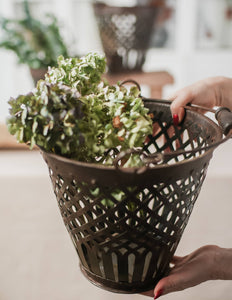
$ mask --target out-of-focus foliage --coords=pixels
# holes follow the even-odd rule
[[[49,66],[55,66],[57,62],[57,57],[62,54],[65,58],[69,56],[68,51],[60,32],[58,22],[55,16],[52,13],[43,17],[43,22],[37,19],[33,18],[29,10],[29,6],[27,1],[23,1],[25,18],[21,19],[14,19],[0,18],[0,24],[3,36],[0,40],[0,47],[13,51],[17,55],[19,63],[27,64],[32,69],[46,68]]]

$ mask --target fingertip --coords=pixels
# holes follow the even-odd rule
[[[176,126],[178,126],[179,122],[179,118],[178,114],[173,114],[173,124]]]
[[[177,107],[179,108],[173,107],[172,106],[170,107],[173,119],[174,126],[175,125],[177,126],[183,119],[185,115],[185,109],[182,107]]]
[[[172,114],[173,115],[177,114],[179,118],[180,123],[181,122],[185,115],[184,105],[185,106],[189,101],[190,103],[193,97],[192,92],[187,89],[182,89],[184,90],[180,90],[177,94],[176,92],[176,97],[174,98],[170,106],[170,107]]]
[[[165,277],[163,278],[159,281],[155,287],[154,292],[154,299],[157,299],[158,298],[158,294],[160,298],[161,294],[164,295],[165,293],[165,284],[166,280],[165,278],[167,277]]]
[[[162,289],[158,290],[155,294],[154,292],[154,299],[158,299],[159,297],[163,295],[163,290]]]

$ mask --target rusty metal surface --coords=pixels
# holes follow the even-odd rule
[[[79,257],[82,272],[91,282],[100,287],[114,292],[129,293],[136,293],[150,289],[169,271],[169,264],[176,249],[186,226],[206,175],[208,165],[213,153],[213,149],[178,155],[157,164],[152,164],[143,168],[118,168],[75,161],[52,154],[41,152],[49,168],[50,175],[60,211],[65,225],[70,235]],[[177,150],[193,150],[221,140],[222,136],[220,128],[213,122],[207,118],[189,109],[183,122],[178,126],[173,126],[170,105],[152,102],[148,99],[145,103],[153,115],[154,133],[144,145],[144,151],[148,156],[157,152],[162,153],[173,153]]]

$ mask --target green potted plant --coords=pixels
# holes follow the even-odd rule
[[[69,56],[68,50],[62,37],[59,28],[58,22],[56,18],[53,14],[44,15],[43,22],[34,18],[30,12],[28,2],[24,0],[23,5],[25,17],[22,19],[10,19],[2,17],[0,20],[1,28],[3,33],[0,42],[0,47],[13,51],[17,55],[19,63],[26,64],[30,69],[31,74],[36,84],[38,79],[42,78],[47,70],[48,66],[55,66],[57,62],[57,57],[62,54],[65,58]]]

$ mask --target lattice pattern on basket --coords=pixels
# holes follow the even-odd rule
[[[202,148],[212,143],[213,139],[206,131],[202,130],[201,124],[197,124],[194,120],[188,122],[188,127],[182,126],[174,126],[171,116],[169,116],[168,121],[162,121],[163,117],[167,119],[167,115],[170,115],[170,112],[159,112],[158,114],[155,110],[152,114],[153,116],[153,134],[148,136],[144,145],[143,149],[145,154],[164,153],[172,153],[173,155],[168,156],[163,160],[155,164],[169,164],[169,165],[185,160],[189,160],[197,157],[206,151]],[[121,149],[119,148],[110,149],[101,157],[96,158],[97,162],[104,164],[108,157],[115,159],[119,153]],[[189,153],[183,153],[174,155],[177,150],[191,151]],[[197,152],[193,150],[198,149]]]
[[[131,284],[139,283],[154,282],[163,276],[169,262],[176,248],[183,231],[187,223],[205,176],[207,166],[206,164],[198,174],[192,174],[185,178],[169,184],[162,182],[158,184],[148,184],[142,187],[130,186],[124,188],[90,185],[74,177],[70,178],[55,173],[50,168],[50,174],[60,210],[66,227],[71,237],[84,268],[104,279]]]
[[[144,146],[144,151],[148,154],[153,154],[157,152],[164,153],[174,153],[179,150],[193,151],[189,153],[185,153],[168,157],[165,161],[161,162],[171,164],[184,160],[188,160],[197,157],[206,151],[201,149],[213,142],[212,136],[206,131],[202,129],[202,125],[195,122],[195,120],[189,120],[187,126],[173,126],[172,118],[169,111],[158,111],[153,111],[153,135],[149,136]],[[199,150],[195,152],[195,148],[199,148]],[[164,121],[162,120],[167,119]]]
[[[145,55],[148,48],[153,26],[154,18],[157,13],[154,8],[148,7],[111,7],[100,4],[94,4],[95,13],[97,21],[104,50],[106,54],[110,72],[119,72],[131,70],[140,70],[145,61]]]
[[[164,161],[140,168],[127,169],[94,164],[88,164],[65,159],[55,155],[43,152],[43,156],[48,165],[51,178],[61,214],[78,254],[82,271],[87,278],[96,284],[112,291],[136,293],[150,289],[169,271],[169,263],[175,251],[189,218],[205,177],[212,152],[202,148],[221,139],[221,131],[217,125],[192,111],[187,111],[186,117],[183,123],[173,127],[169,104],[158,104],[149,100],[145,103],[153,115],[154,133],[145,141],[144,150],[148,155],[161,152],[164,156]],[[112,149],[108,154],[116,156],[120,149]],[[102,156],[99,161],[105,161]],[[182,150],[190,152],[184,154]],[[170,152],[171,156],[164,155]],[[176,153],[181,150],[181,154]]]

